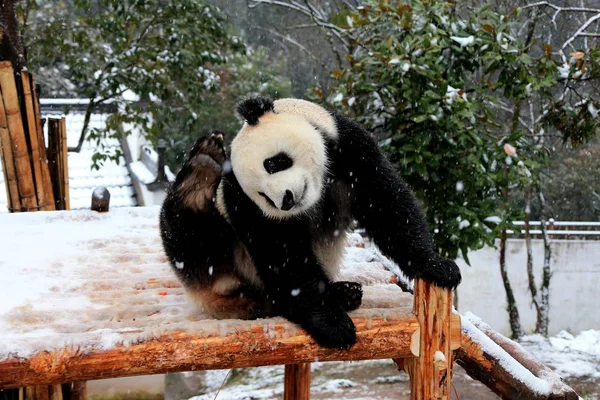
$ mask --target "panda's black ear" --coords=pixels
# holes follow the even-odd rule
[[[245,100],[238,104],[237,108],[237,112],[244,118],[249,125],[255,125],[258,123],[258,119],[267,112],[274,110],[274,104],[272,100],[268,98],[258,96],[258,97],[249,98]]]

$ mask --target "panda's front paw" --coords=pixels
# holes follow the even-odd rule
[[[452,260],[439,257],[429,262],[417,273],[417,277],[421,278],[430,282],[437,286],[445,288],[454,288],[458,286],[462,279],[460,270],[456,263]]]
[[[224,137],[222,132],[214,131],[211,135],[202,137],[196,142],[192,151],[191,160],[205,164],[212,162],[214,162],[213,167],[220,172],[223,165],[226,159],[226,153],[224,143]]]
[[[362,302],[363,291],[361,283],[346,281],[332,282],[330,286],[331,293],[345,311],[349,312],[358,309]]]
[[[308,319],[305,323],[301,324],[320,346],[336,349],[349,349],[356,341],[356,330],[353,322],[344,310],[339,307],[333,308],[327,308],[316,310],[310,314]]]

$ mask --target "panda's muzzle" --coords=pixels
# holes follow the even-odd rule
[[[293,193],[289,190],[286,190],[285,194],[282,201],[281,210],[286,211],[287,211],[293,208],[295,204]]]

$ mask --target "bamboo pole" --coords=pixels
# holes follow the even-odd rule
[[[30,161],[28,148],[21,115],[15,79],[11,63],[3,60],[0,64],[0,85],[10,138],[10,142],[13,154],[21,203],[21,207],[27,211],[37,211],[37,202],[34,181]]]
[[[310,400],[311,363],[302,363],[300,364],[285,364],[284,387],[284,400]]]
[[[414,311],[418,319],[420,328],[414,336],[411,345],[412,354],[418,356],[405,361],[404,365],[411,379],[411,400],[417,400],[448,399],[452,368],[452,295],[451,290],[437,287],[418,278],[415,282],[414,299]]]
[[[265,322],[249,321],[246,326],[226,335],[219,334],[218,323],[214,335],[174,332],[127,346],[119,346],[109,350],[96,349],[83,352],[79,348],[67,347],[51,351],[43,351],[27,359],[12,359],[0,362],[0,389],[25,386],[33,384],[51,384],[67,382],[195,370],[240,368],[257,366],[312,362],[316,359],[323,361],[343,361],[373,359],[405,358],[411,356],[410,345],[411,338],[418,327],[417,319],[402,308],[382,318],[358,317],[353,318],[357,331],[357,343],[349,350],[335,350],[318,346],[308,334],[290,323],[277,320],[269,323],[269,333],[265,335]]]
[[[68,166],[68,150],[67,139],[66,118],[62,117],[60,120],[60,125],[61,145],[60,149],[61,153],[61,173],[63,192],[64,210],[70,210],[70,194]]]
[[[0,155],[2,159],[3,167],[3,171],[7,193],[8,206],[11,211],[20,211],[21,209],[18,186],[17,177],[11,145],[10,134],[8,128],[8,124],[2,99],[0,97]]]
[[[36,91],[33,75],[30,74],[30,84],[32,96],[32,100],[36,123],[35,130],[37,134],[37,139],[39,146],[40,154],[42,161],[42,175],[45,192],[44,196],[46,201],[46,205],[45,210],[48,211],[56,210],[56,205],[50,176],[46,146],[44,138],[41,115],[40,107],[37,90]]]
[[[25,118],[27,125],[25,132],[29,139],[33,177],[37,199],[37,203],[40,210],[47,210],[42,170],[43,161],[41,157],[40,146],[37,131],[37,125],[33,103],[30,74],[24,71],[20,73],[23,93],[23,98]]]

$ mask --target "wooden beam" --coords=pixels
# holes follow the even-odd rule
[[[404,366],[411,379],[411,400],[417,400],[448,399],[452,368],[452,331],[451,327],[452,321],[452,290],[439,288],[421,279],[416,279],[414,287],[414,311],[418,319],[420,328],[414,335],[411,347],[413,354],[417,356],[405,361]]]
[[[545,399],[558,400],[576,400],[580,398],[574,390],[562,382],[561,378],[553,371],[539,362],[517,343],[495,332],[485,324],[479,322],[476,326],[468,321],[464,321],[462,346],[456,353],[457,363],[462,366],[471,377],[481,382],[503,399],[541,400]],[[550,393],[541,393],[533,387],[548,387]],[[515,367],[522,372],[515,371]]]
[[[278,321],[269,324],[269,334],[265,333],[265,322],[252,321],[232,334],[211,336],[182,332],[171,333],[139,343],[107,350],[96,349],[92,351],[69,347],[54,351],[41,352],[27,359],[13,359],[0,362],[0,389],[18,387],[36,384],[53,384],[67,382],[195,370],[237,368],[270,365],[311,362],[317,359],[321,361],[343,361],[373,359],[402,358],[410,356],[410,341],[419,324],[414,316],[398,310],[385,318],[357,317],[352,318],[357,328],[357,343],[349,350],[339,350],[327,349],[317,345],[311,337],[291,323]]]
[[[311,363],[302,363],[300,364],[289,364],[285,365],[284,386],[284,400],[310,400],[311,372]]]

